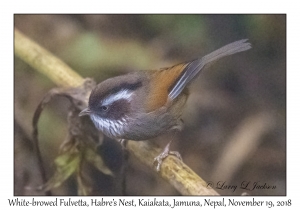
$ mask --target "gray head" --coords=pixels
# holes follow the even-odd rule
[[[117,138],[121,137],[124,131],[124,127],[127,122],[128,124],[128,119],[131,114],[133,107],[133,100],[138,90],[142,85],[141,77],[138,77],[134,74],[129,74],[108,79],[101,83],[97,85],[95,89],[91,93],[89,99],[88,108],[84,109],[78,116],[89,115],[91,119],[94,123],[96,127],[109,137]]]

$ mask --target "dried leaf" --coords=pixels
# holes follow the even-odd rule
[[[85,196],[90,195],[90,194],[92,190],[92,189],[89,185],[85,183],[85,179],[84,181],[82,174],[81,176],[81,171],[79,170],[76,177],[77,179],[78,190],[77,191],[79,196]]]
[[[109,175],[113,176],[113,174],[111,170],[106,166],[101,156],[96,153],[96,151],[90,148],[86,148],[84,156],[84,159],[90,163],[96,168],[103,173],[107,175]]]
[[[42,185],[42,190],[47,191],[60,186],[63,182],[67,179],[78,169],[80,165],[81,157],[80,152],[73,148],[70,150],[66,151],[62,154],[57,157],[54,162],[56,167],[56,169],[55,173],[50,179],[43,187]]]
[[[107,175],[113,175],[112,171],[106,166],[101,156],[97,154],[96,149],[102,142],[102,135],[95,129],[93,125],[85,122],[86,118],[79,118],[78,114],[82,109],[86,107],[86,98],[94,85],[96,84],[91,80],[87,79],[82,87],[66,89],[67,88],[57,88],[53,89],[47,94],[39,105],[34,115],[33,122],[34,131],[33,135],[35,142],[36,149],[40,166],[41,172],[44,172],[41,155],[38,144],[38,131],[37,124],[40,116],[45,106],[50,102],[53,97],[58,95],[66,97],[71,100],[71,105],[69,109],[68,120],[68,133],[67,137],[60,147],[59,155],[54,162],[56,170],[53,176],[43,185],[39,189],[46,191],[49,191],[54,188],[58,187],[73,174],[76,172],[76,177],[78,188],[78,195],[88,195],[91,191],[91,187],[86,183],[82,173],[82,166],[84,162],[89,162],[96,168],[103,173]]]

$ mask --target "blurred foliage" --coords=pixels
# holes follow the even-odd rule
[[[184,15],[15,15],[15,27],[63,60],[84,77],[93,77],[98,83],[109,77],[136,70],[153,69],[170,66],[178,63],[200,57],[232,41],[248,38],[253,48],[249,51],[220,60],[204,70],[192,86],[184,114],[185,128],[175,138],[172,147],[180,152],[185,163],[205,180],[216,183],[222,179],[222,174],[230,175],[226,184],[239,186],[244,181],[266,183],[277,187],[273,190],[262,190],[246,191],[249,195],[286,195],[286,15]],[[30,124],[35,108],[49,89],[54,86],[49,79],[35,72],[28,65],[15,58],[15,69],[15,113],[24,117],[18,121],[24,132],[30,133]],[[66,133],[66,122],[68,102],[58,98],[51,102],[41,119],[40,128],[43,156],[48,174],[54,174],[55,168],[52,164]],[[106,165],[117,175],[113,177],[102,174],[91,168],[86,169],[95,188],[93,192],[96,195],[121,195],[120,170],[122,164],[120,146],[106,137],[97,152],[103,157]],[[178,195],[175,190],[134,159],[130,158],[126,180],[128,195]],[[255,117],[271,116],[274,125],[263,130],[252,132],[261,132],[253,140],[249,136],[239,137],[245,141],[256,141],[251,148],[228,148],[235,137],[242,133],[240,129],[253,130],[256,125],[246,122]],[[15,129],[15,162],[15,173],[24,172],[24,166],[35,167],[33,160],[28,164],[22,164],[33,158],[29,146],[25,151],[20,150],[24,137]],[[27,170],[25,177],[15,175],[15,194],[35,194],[25,190],[27,185],[37,185],[32,180],[39,180],[39,174]],[[77,194],[74,185],[75,180],[71,180],[56,190],[53,194]],[[227,164],[236,163],[234,170],[229,173],[224,165],[222,170],[217,167],[225,156],[232,157],[232,162],[228,159]],[[239,188],[235,191],[216,189],[221,195],[241,195],[245,190]],[[165,135],[154,140],[163,147],[173,136]],[[235,154],[227,154],[228,151],[236,151],[246,157],[235,163]]]

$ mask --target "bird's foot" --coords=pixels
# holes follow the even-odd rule
[[[154,163],[157,162],[156,170],[159,171],[160,171],[161,165],[163,161],[167,156],[172,155],[176,156],[176,157],[182,161],[182,158],[179,152],[175,151],[170,151],[170,145],[172,141],[172,139],[166,146],[163,151],[163,152],[159,154],[155,159],[154,157]]]

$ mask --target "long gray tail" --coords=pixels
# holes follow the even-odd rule
[[[234,42],[224,46],[201,58],[188,63],[185,68],[179,80],[177,80],[170,92],[168,96],[172,99],[175,99],[182,91],[191,81],[203,68],[203,67],[209,63],[217,60],[223,57],[234,54],[240,52],[248,50],[251,48],[251,44],[246,41],[249,39],[244,39],[242,40],[236,41]]]

